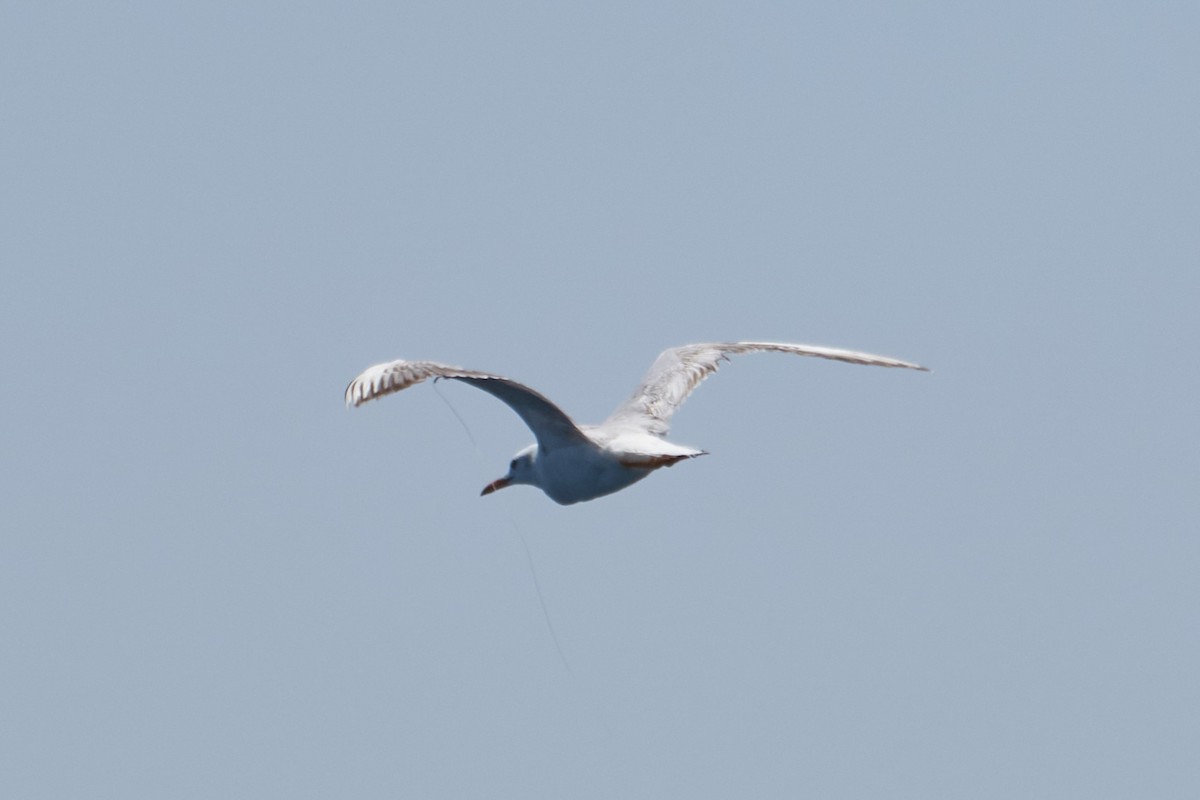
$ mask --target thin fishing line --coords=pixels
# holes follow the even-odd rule
[[[564,652],[549,613],[540,584],[532,554],[526,539],[510,509],[505,508],[506,514],[512,528],[517,535],[523,547],[541,610],[548,630],[561,662],[569,675],[574,679],[574,672]],[[434,379],[433,386],[438,396],[459,422],[474,450],[475,457],[482,473],[487,467],[482,451],[465,420],[437,387],[438,379]]]

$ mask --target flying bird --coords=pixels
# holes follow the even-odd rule
[[[670,419],[694,389],[732,355],[754,352],[776,352],[884,367],[929,371],[917,364],[872,354],[818,346],[757,342],[690,344],[666,350],[659,355],[633,394],[599,425],[577,425],[559,407],[535,390],[503,376],[429,361],[398,360],[369,367],[353,380],[344,392],[347,406],[356,406],[431,379],[456,379],[488,392],[511,407],[535,435],[536,442],[516,453],[506,475],[488,484],[480,494],[487,495],[505,487],[524,484],[536,486],[557,503],[567,505],[611,494],[647,477],[656,470],[707,452],[666,441]]]

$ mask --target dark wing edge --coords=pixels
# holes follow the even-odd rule
[[[345,391],[345,405],[356,407],[365,403],[403,390],[430,379],[452,379],[468,383],[493,395],[513,409],[534,434],[542,451],[575,444],[592,444],[575,424],[558,406],[536,391],[516,381],[497,375],[434,362],[397,360],[370,367],[350,382]]]

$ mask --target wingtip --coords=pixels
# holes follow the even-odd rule
[[[369,399],[365,392],[362,391],[359,379],[355,379],[346,388],[344,394],[345,408],[356,408]]]

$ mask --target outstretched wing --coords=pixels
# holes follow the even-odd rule
[[[431,378],[448,378],[468,383],[491,394],[510,406],[533,432],[542,452],[574,444],[591,444],[589,440],[562,410],[538,392],[524,385],[501,376],[428,361],[397,361],[376,365],[364,371],[349,384],[345,392],[347,406],[357,406],[374,399],[403,390]]]
[[[719,367],[720,363],[730,355],[765,351],[823,358],[859,364],[929,371],[925,367],[896,359],[859,352],[818,346],[756,342],[692,344],[666,350],[660,354],[631,397],[616,410],[603,425],[617,427],[629,425],[659,436],[668,433],[670,418],[699,384]]]

